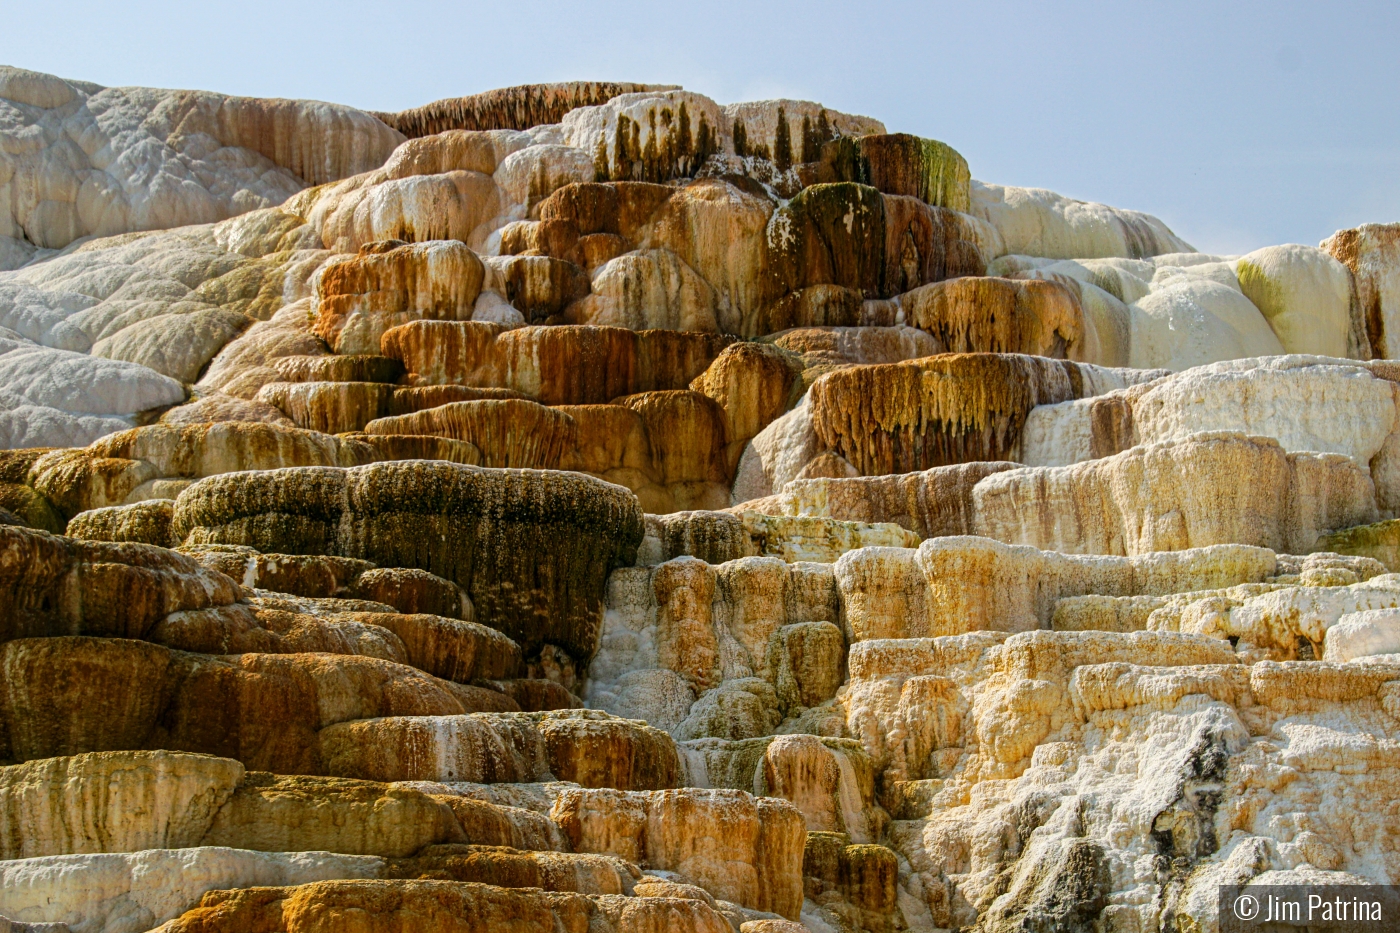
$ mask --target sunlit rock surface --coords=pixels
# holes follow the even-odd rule
[[[720,103],[679,87],[602,81],[519,85],[377,114],[337,104],[98,85],[0,67],[0,918],[16,931],[310,933],[349,923],[385,933],[544,929],[585,933],[842,933],[965,930],[1218,931],[1218,884],[1400,881],[1395,760],[1400,718],[1400,236],[1383,222],[1231,257],[1198,253],[1155,216],[982,180],[953,146],[803,100]]]

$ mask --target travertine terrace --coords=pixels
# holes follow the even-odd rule
[[[1375,224],[1236,257],[1201,254],[1148,214],[982,181],[953,146],[803,100],[721,103],[677,87],[606,82],[519,86],[382,114],[335,104],[96,85],[0,67],[0,928],[79,933],[470,933],[838,933],[914,931],[1215,931],[1220,883],[1400,882],[1400,492],[1400,225]]]

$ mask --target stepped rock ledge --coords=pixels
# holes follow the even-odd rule
[[[383,114],[327,103],[94,84],[0,66],[0,930],[87,933],[505,933],[944,933],[1220,931],[1220,884],[1400,883],[1400,223],[1376,223],[1237,257],[1201,254],[1150,214],[984,181],[953,146],[803,100],[720,103],[677,86],[598,81],[513,86]]]

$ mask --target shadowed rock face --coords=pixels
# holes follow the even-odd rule
[[[346,470],[273,471],[215,478],[191,488],[176,502],[176,528],[188,544],[245,544],[265,551],[275,546],[288,553],[332,554],[369,560],[382,565],[418,567],[458,583],[473,601],[477,621],[510,635],[531,655],[545,642],[561,646],[580,662],[595,651],[604,576],[611,567],[631,561],[642,535],[641,513],[632,494],[618,487],[574,474],[539,471],[487,470],[438,462],[409,462]]]
[[[246,765],[293,774],[324,773],[316,731],[341,719],[383,715],[450,715],[485,709],[510,709],[516,705],[499,692],[442,681],[405,665],[375,658],[324,654],[268,655],[246,654],[224,660],[136,641],[65,637],[9,641],[0,650],[0,666],[6,670],[7,686],[0,711],[6,723],[10,747],[7,758],[23,760],[107,749],[172,748],[235,757]]]
[[[410,139],[442,133],[449,130],[525,130],[541,124],[556,123],[569,111],[578,107],[601,104],[619,95],[651,90],[665,90],[670,86],[638,84],[626,82],[561,82],[550,84],[533,84],[495,90],[459,98],[450,98],[396,113],[374,113],[376,117]]]
[[[0,548],[4,554],[0,600],[3,604],[0,641],[54,635],[94,635],[122,638],[144,638],[162,618],[174,612],[205,609],[233,604],[240,596],[236,582],[221,574],[206,569],[190,558],[161,548],[142,544],[76,540],[0,524]]]

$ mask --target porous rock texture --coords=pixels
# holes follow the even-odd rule
[[[722,104],[678,87],[601,81],[515,86],[384,114],[324,103],[98,85],[0,66],[0,929],[94,932],[552,930],[582,933],[895,933],[899,931],[1219,931],[1219,884],[1400,882],[1400,770],[1400,225],[1364,224],[1315,246],[1280,244],[1235,257],[1197,253],[1154,216],[980,180],[955,148],[809,101]]]

